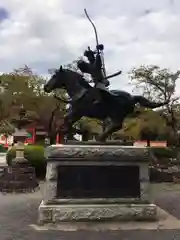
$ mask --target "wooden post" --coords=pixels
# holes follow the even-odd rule
[[[32,136],[33,144],[35,144],[36,140],[36,129],[37,128],[33,127]]]
[[[60,137],[58,133],[56,136],[56,144],[59,144],[60,142]]]

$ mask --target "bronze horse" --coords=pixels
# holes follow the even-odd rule
[[[111,124],[104,131],[99,137],[99,141],[105,141],[109,135],[121,129],[123,122],[126,117],[134,112],[135,106],[138,102],[141,106],[152,109],[166,105],[169,101],[161,103],[152,102],[142,96],[138,95],[132,95],[124,91],[116,90],[107,91],[105,90],[94,88],[90,85],[87,82],[83,77],[83,76],[78,73],[68,69],[65,69],[61,66],[55,73],[47,83],[44,87],[44,91],[49,93],[56,89],[61,89],[62,88],[66,89],[72,101],[64,101],[71,104],[71,111],[66,115],[64,119],[64,123],[62,131],[65,133],[67,133],[72,130],[74,123],[84,116],[89,117],[96,118],[103,121],[107,119],[111,119]],[[99,102],[96,101],[97,91],[101,97]]]

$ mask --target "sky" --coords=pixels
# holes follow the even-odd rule
[[[122,74],[118,77],[111,79],[111,86],[115,89],[132,90],[128,80],[128,73],[133,67],[138,67],[142,64],[156,64],[164,68],[170,68],[173,72],[180,68],[180,0],[114,0],[55,0],[0,0],[0,72],[8,72],[16,68],[22,67],[26,64],[39,74],[46,76],[49,68],[57,68],[62,64],[67,64],[78,58],[88,46],[95,47],[95,39],[92,27],[86,18],[84,12],[85,7],[98,29],[99,42],[104,44],[105,48],[104,52],[106,68],[109,74],[122,69]]]

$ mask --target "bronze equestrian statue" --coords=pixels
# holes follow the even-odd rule
[[[100,101],[96,102],[96,94],[94,94],[93,87],[84,79],[82,75],[69,69],[65,69],[61,66],[54,74],[44,87],[45,92],[49,93],[58,88],[66,90],[70,97],[71,111],[65,116],[64,121],[63,128],[60,130],[66,133],[72,130],[73,124],[79,120],[83,116],[95,118],[104,121],[107,119],[111,119],[111,125],[99,136],[99,141],[105,141],[108,136],[117,131],[121,129],[123,122],[126,117],[134,112],[134,108],[137,103],[144,107],[152,109],[155,108],[160,107],[168,103],[168,101],[162,103],[158,103],[150,101],[143,96],[135,95],[134,96],[124,91],[116,90],[107,91],[97,87],[97,93],[101,96]]]
[[[94,29],[96,38],[96,50],[94,51],[89,48],[84,52],[84,56],[88,58],[88,62],[81,60],[77,62],[77,67],[84,73],[90,74],[92,79],[94,83],[94,88],[84,79],[82,75],[72,70],[65,69],[61,66],[54,74],[44,87],[44,90],[49,93],[56,89],[61,88],[65,88],[70,97],[72,101],[68,101],[61,99],[60,100],[71,104],[71,107],[64,119],[63,127],[60,129],[63,133],[67,134],[74,131],[73,124],[77,121],[83,116],[95,118],[101,120],[105,123],[107,119],[110,120],[111,124],[104,131],[99,138],[100,141],[105,141],[108,136],[122,128],[123,121],[126,117],[134,112],[134,108],[137,103],[144,107],[153,109],[164,105],[168,103],[169,101],[162,103],[158,103],[152,102],[142,96],[136,95],[134,96],[124,91],[116,90],[108,90],[109,83],[108,79],[116,76],[122,73],[120,71],[107,77],[106,75],[103,54],[104,46],[98,42],[97,32],[94,24],[89,17],[85,9],[85,14],[91,23]]]

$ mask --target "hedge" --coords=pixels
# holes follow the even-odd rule
[[[151,150],[156,157],[159,158],[174,158],[178,156],[176,155],[180,152],[180,148],[170,147],[151,147]]]
[[[5,148],[1,143],[0,146],[0,153],[2,153],[7,152],[7,148]]]
[[[25,158],[29,161],[31,165],[35,167],[36,175],[39,178],[43,178],[45,177],[46,169],[46,162],[44,156],[44,147],[39,145],[28,145],[26,146],[25,147]],[[15,158],[15,147],[12,147],[7,153],[7,164],[10,165],[13,158]]]

